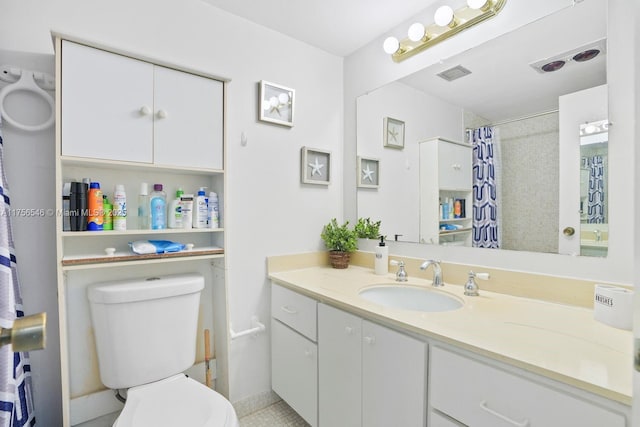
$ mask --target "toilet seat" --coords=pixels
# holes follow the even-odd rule
[[[239,423],[231,403],[218,393],[202,384],[187,377],[183,373],[149,384],[133,387],[128,390],[126,403],[120,415],[112,427],[173,427],[177,426],[210,427],[238,427]]]

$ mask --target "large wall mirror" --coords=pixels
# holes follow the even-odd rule
[[[498,191],[494,200],[500,249],[606,257],[608,236],[607,152],[606,133],[607,119],[606,52],[607,48],[607,0],[591,0],[577,3],[467,51],[361,96],[357,100],[357,156],[377,161],[377,186],[359,186],[357,192],[357,216],[383,221],[381,231],[390,240],[436,244],[474,246],[472,222],[450,220],[438,222],[441,230],[460,234],[459,238],[435,239],[425,233],[425,217],[443,219],[442,204],[447,212],[460,200],[465,200],[462,216],[473,217],[474,178],[467,187],[441,194],[426,208],[424,199],[438,179],[423,179],[438,170],[460,167],[465,164],[455,159],[438,162],[433,151],[420,149],[434,138],[473,145],[489,136],[490,150],[497,162],[490,166]],[[404,144],[400,147],[385,146],[384,124],[389,118],[403,125]],[[460,206],[455,205],[455,220],[460,214]],[[478,154],[471,149],[466,151],[472,158]],[[597,131],[585,134],[595,126],[599,126]]]

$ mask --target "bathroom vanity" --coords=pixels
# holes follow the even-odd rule
[[[480,297],[465,297],[461,284],[450,284],[445,275],[445,286],[436,290],[431,286],[430,275],[411,275],[407,286],[443,294],[462,303],[459,309],[428,312],[399,309],[366,300],[359,293],[364,289],[383,286],[404,286],[394,282],[394,275],[376,276],[371,268],[354,265],[343,271],[320,265],[291,264],[288,269],[282,259],[270,261],[269,276],[272,282],[272,388],[313,426],[389,426],[566,426],[621,427],[630,426],[632,348],[630,332],[611,328],[593,320],[592,310],[480,290]]]

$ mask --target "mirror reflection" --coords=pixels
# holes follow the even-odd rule
[[[588,206],[580,186],[594,157],[606,159],[607,145],[599,145],[597,153],[582,149],[577,123],[596,122],[606,117],[606,0],[596,0],[576,4],[360,97],[357,101],[357,156],[377,159],[380,172],[378,186],[374,188],[359,187],[357,194],[358,216],[382,221],[381,233],[399,241],[595,256],[606,256],[606,243],[594,243],[598,248],[587,248],[588,243],[608,241],[606,174],[601,181],[603,198],[601,222],[588,223]],[[403,122],[405,142],[403,149],[383,147],[383,122],[386,117]],[[461,184],[446,184],[446,175],[465,173],[469,178]],[[569,226],[584,232],[569,237],[561,231]],[[572,188],[573,196],[559,196],[561,188]],[[448,158],[451,147],[461,147],[462,152]],[[565,217],[575,218],[575,224],[561,223]],[[580,122],[572,123],[566,118],[580,115]],[[570,145],[576,148],[567,151],[562,147]]]

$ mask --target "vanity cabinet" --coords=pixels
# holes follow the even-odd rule
[[[448,426],[465,425],[477,427],[515,427],[522,426],[559,427],[570,426],[593,427],[626,427],[625,416],[595,403],[564,392],[560,390],[509,372],[455,352],[432,345],[430,347],[429,392],[431,409],[429,426]]]
[[[198,341],[204,340],[204,329],[209,329],[218,356],[227,352],[229,326],[226,317],[225,241],[223,228],[149,230],[139,228],[137,219],[138,195],[141,183],[162,183],[169,202],[180,185],[188,194],[202,186],[219,194],[220,212],[224,212],[225,188],[225,173],[223,161],[224,80],[185,72],[89,46],[72,37],[54,33],[56,53],[56,195],[56,212],[63,214],[63,184],[87,178],[98,183],[111,201],[115,185],[123,184],[127,194],[127,226],[125,231],[66,231],[63,225],[63,215],[58,215],[56,223],[56,254],[60,339],[63,426],[77,425],[120,410],[121,406],[100,380],[86,287],[96,282],[174,274],[197,273],[205,277],[205,287],[201,294]],[[129,242],[150,239],[167,240],[194,245],[194,249],[168,254],[135,255],[129,248]],[[180,103],[167,107],[166,125],[174,117],[182,129],[167,130],[168,139],[163,139],[154,108],[174,96]],[[226,366],[220,362],[216,366],[218,391],[228,395]],[[190,112],[185,103],[193,98],[199,112]],[[195,362],[203,361],[204,349],[200,345]],[[142,114],[139,109],[146,104],[151,112]],[[105,248],[115,248],[115,255],[107,255]]]
[[[425,425],[426,391],[426,343],[414,338],[324,304],[318,304],[319,410],[319,422],[321,427],[344,426],[399,426],[408,427]]]
[[[470,144],[455,142],[440,138],[433,138],[419,142],[420,172],[420,239],[422,243],[471,246],[472,221],[472,152]],[[452,214],[448,215],[446,205],[450,199],[452,208],[459,202],[459,214],[454,215],[451,208]]]
[[[316,342],[317,331],[316,322],[316,301],[273,283],[271,305],[272,314],[271,327],[272,373],[272,389],[312,426],[318,426],[318,346]]]
[[[64,89],[62,100],[62,155],[78,157],[194,168],[223,169],[223,83],[217,80],[132,58],[70,41],[64,40],[62,44],[62,85]]]

